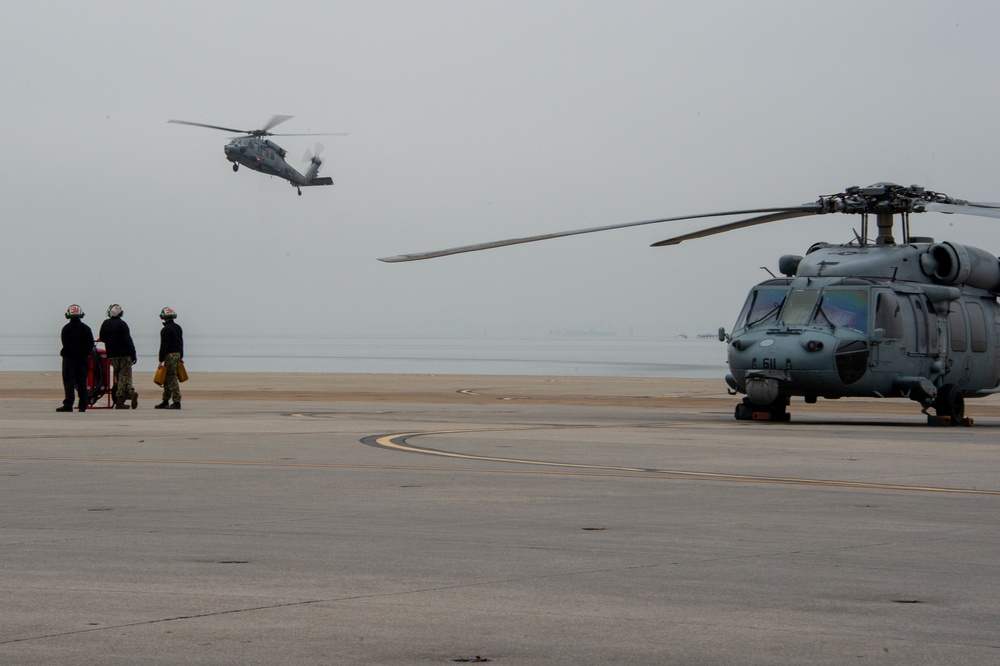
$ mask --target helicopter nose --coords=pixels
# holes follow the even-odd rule
[[[245,148],[240,147],[237,143],[233,142],[224,146],[224,151],[227,156],[235,156],[241,153],[245,152]]]

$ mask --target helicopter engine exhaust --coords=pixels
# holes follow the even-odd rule
[[[930,246],[925,254],[921,255],[920,262],[923,272],[937,282],[944,284],[966,285],[996,293],[1000,290],[1000,259],[981,249],[950,242],[940,242]]]

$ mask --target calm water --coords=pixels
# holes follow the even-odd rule
[[[261,338],[187,337],[185,341],[185,362],[191,372],[289,372],[531,375],[720,378],[726,376],[725,345],[716,340],[694,339],[653,340],[628,337],[551,337],[527,338]],[[59,335],[49,338],[0,335],[0,371],[59,371]],[[158,338],[136,338],[139,361],[137,371],[152,371],[156,366]]]

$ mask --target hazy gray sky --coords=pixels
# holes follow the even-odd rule
[[[160,307],[173,306],[189,334],[392,335],[465,333],[511,335],[607,325],[647,337],[700,333],[731,325],[748,290],[783,253],[802,253],[814,240],[847,241],[857,218],[841,216],[789,221],[654,250],[649,243],[703,226],[695,221],[597,234],[410,264],[384,265],[377,257],[557,230],[736,208],[799,204],[853,185],[885,180],[919,184],[968,200],[1000,200],[997,120],[1000,5],[983,1],[682,1],[378,2],[98,2],[7,2],[0,4],[0,48],[5,157],[0,164],[3,241],[0,247],[4,335],[58,331],[67,304],[80,303],[95,327],[112,301],[122,304],[133,331],[156,333]],[[350,132],[348,137],[326,137],[323,170],[337,185],[297,193],[285,182],[242,169],[234,175],[222,152],[228,133],[166,123],[171,117],[251,130],[276,114],[294,115],[278,132]],[[914,217],[914,232],[1000,251],[995,220],[928,214]],[[278,138],[294,167],[313,139]]]

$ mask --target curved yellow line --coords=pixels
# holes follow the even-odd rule
[[[915,486],[854,481],[846,481],[785,477],[774,477],[664,469],[657,469],[545,461],[466,454],[410,446],[403,441],[396,441],[421,436],[478,432],[489,432],[493,429],[461,429],[404,433],[381,436],[375,440],[381,446],[399,451],[459,459],[577,469],[643,474],[645,478],[661,478],[726,481],[733,482],[782,484],[789,485],[807,485],[866,489],[899,490],[958,494],[1000,495],[1000,491],[924,486]]]

